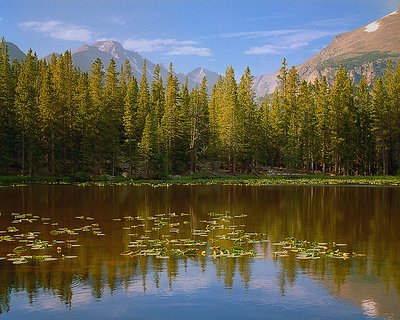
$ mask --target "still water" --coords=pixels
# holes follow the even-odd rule
[[[170,187],[124,186],[29,185],[24,187],[0,187],[0,319],[7,319],[250,319],[400,319],[400,188],[339,186],[276,186],[260,187],[238,186],[174,186]],[[315,259],[299,259],[297,254],[276,244],[288,237],[308,241],[345,252],[343,258],[334,258],[322,255]]]

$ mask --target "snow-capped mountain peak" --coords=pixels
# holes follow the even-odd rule
[[[112,40],[106,40],[104,41],[99,41],[94,44],[94,47],[103,52],[108,52],[114,57],[117,59],[123,58],[121,57],[124,56],[125,51],[121,44],[119,42]]]

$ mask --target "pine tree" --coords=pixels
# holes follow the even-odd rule
[[[75,152],[76,143],[75,139],[76,129],[76,121],[75,117],[77,113],[76,107],[73,101],[73,96],[75,88],[77,84],[77,75],[73,67],[72,55],[70,51],[66,51],[64,54],[59,56],[58,60],[54,57],[49,67],[53,75],[54,88],[57,102],[56,102],[58,110],[56,115],[57,119],[56,131],[54,133],[56,143],[55,148],[55,160],[62,169],[63,172],[69,172],[73,171],[72,164],[75,159]]]
[[[312,86],[303,80],[299,88],[298,101],[300,112],[301,152],[302,163],[308,173],[316,170],[319,148],[319,138],[317,135],[317,116],[315,100],[313,98],[313,90]]]
[[[119,145],[122,129],[123,108],[120,99],[118,80],[115,61],[111,59],[105,75],[104,102],[104,107],[102,117],[101,135],[103,148],[102,155],[105,159],[109,161],[111,165],[110,169],[110,173],[113,177],[115,174],[115,168],[117,164],[117,160],[119,155]]]
[[[165,107],[165,93],[164,89],[163,80],[160,73],[161,70],[160,65],[156,64],[154,71],[154,76],[153,81],[151,85],[151,98],[152,110],[154,110],[156,123],[158,126],[161,122],[162,117],[164,113]]]
[[[223,79],[220,74],[217,81],[213,87],[211,92],[210,101],[208,105],[208,112],[209,136],[207,149],[207,153],[209,160],[211,163],[212,170],[215,170],[216,166],[216,163],[219,159],[221,149],[221,145],[219,133],[220,133],[219,120],[220,111],[222,107],[222,101]]]
[[[133,77],[129,83],[126,93],[124,104],[123,126],[124,132],[124,141],[126,148],[127,160],[129,164],[129,169],[131,176],[133,173],[133,168],[134,156],[139,135],[138,129],[135,125],[139,122],[137,120],[138,98],[138,87],[136,79]]]
[[[153,113],[149,113],[146,117],[145,125],[140,143],[138,144],[139,164],[140,173],[141,177],[147,179],[157,177],[158,173],[158,164],[157,149],[158,151],[157,142],[157,132]]]
[[[144,128],[146,117],[150,110],[150,103],[151,103],[148,83],[147,78],[147,62],[145,59],[144,61],[141,80],[139,88],[138,100],[137,123],[136,125],[138,129],[138,132],[142,133]],[[138,138],[140,142],[140,137],[138,137]]]
[[[354,89],[351,80],[342,65],[337,72],[333,86],[330,92],[330,100],[333,123],[333,152],[335,167],[335,174],[339,173],[348,174],[351,167],[351,159],[353,158],[354,144],[353,138],[354,136],[354,103],[353,99],[354,93]]]
[[[374,157],[375,143],[372,131],[372,121],[371,98],[366,78],[362,78],[358,86],[355,97],[356,114],[355,115],[355,142],[356,152],[355,150],[357,169],[356,173],[367,175],[372,174],[374,166]]]
[[[389,171],[388,153],[389,147],[389,130],[390,114],[387,103],[387,93],[382,79],[379,76],[373,85],[372,96],[372,108],[373,130],[375,136],[376,142],[376,148],[378,167],[378,172],[382,173],[386,175]]]
[[[78,82],[74,92],[73,103],[76,107],[76,114],[75,118],[76,124],[76,133],[80,140],[76,142],[78,154],[76,160],[76,166],[78,170],[82,170],[84,172],[91,172],[92,159],[93,153],[93,142],[95,137],[96,127],[95,111],[90,99],[89,86],[89,75],[85,72],[78,75]]]
[[[170,64],[168,75],[166,88],[165,111],[161,123],[161,131],[162,141],[164,148],[167,167],[166,167],[168,175],[176,171],[178,164],[179,166],[177,155],[181,152],[180,148],[180,140],[182,137],[182,129],[183,127],[181,111],[178,104],[179,92],[179,86],[178,79],[173,74],[173,66]]]
[[[238,106],[237,93],[237,85],[233,68],[232,65],[226,69],[222,92],[221,105],[219,108],[218,120],[219,140],[221,143],[221,153],[226,161],[227,167],[231,173],[235,174],[236,172],[237,159],[239,148]]]
[[[17,119],[21,136],[21,172],[24,174],[28,173],[30,175],[35,174],[37,169],[37,164],[39,163],[40,151],[38,136],[39,130],[38,126],[39,120],[39,115],[38,106],[36,102],[38,94],[37,88],[38,66],[38,60],[36,55],[30,49],[27,54],[25,62],[19,75],[16,89],[15,106]]]
[[[316,117],[317,124],[316,127],[316,134],[318,141],[318,159],[319,165],[323,173],[327,172],[332,164],[333,152],[333,140],[334,134],[333,117],[333,113],[331,109],[331,105],[329,102],[329,90],[327,82],[326,77],[322,77],[321,81],[316,80],[314,84],[315,97]]]
[[[189,108],[187,117],[189,126],[189,130],[188,134],[189,138],[190,166],[190,172],[193,173],[197,171],[198,162],[200,157],[205,155],[205,153],[208,141],[208,115],[207,113],[208,105],[206,78],[203,78],[201,88],[196,87],[191,90],[190,97]]]
[[[247,66],[238,86],[238,132],[239,130],[238,152],[244,168],[253,170],[252,168],[256,165],[257,157],[257,151],[261,142],[259,134],[260,128],[260,118],[258,117],[257,108],[255,100],[255,95],[253,89],[253,78],[249,67]]]
[[[300,121],[301,123],[300,109],[298,103],[299,81],[299,77],[295,68],[293,67],[286,73],[284,66],[281,69],[283,74],[280,74],[281,84],[282,88],[281,97],[283,113],[283,119],[282,123],[283,127],[283,132],[285,132],[284,145],[284,154],[285,164],[290,172],[294,169],[300,169],[302,164],[301,145],[301,132]]]
[[[393,71],[392,64],[393,63],[389,62],[383,81],[387,96],[388,128],[387,126],[389,140],[388,143],[388,169],[387,174],[395,174],[400,171],[400,144],[399,140],[400,134],[399,115],[400,95],[399,90],[400,86],[399,82],[400,78],[400,70],[398,64],[396,70]]]
[[[120,73],[120,78],[119,82],[120,88],[121,101],[123,100],[126,95],[127,90],[132,78],[132,68],[129,60],[126,59],[122,65],[121,68],[119,75]]]
[[[270,148],[270,162],[271,166],[275,167],[279,167],[284,165],[284,156],[285,136],[286,132],[283,125],[284,121],[284,114],[281,101],[281,97],[278,88],[274,92],[270,105],[269,127],[268,131],[270,132],[269,142]]]
[[[16,130],[16,116],[14,107],[15,81],[9,61],[8,48],[3,37],[0,44],[0,173],[2,169],[10,169],[14,166],[16,155],[14,151],[15,147],[17,131]]]
[[[91,171],[95,171],[99,175],[102,171],[102,153],[101,147],[102,137],[100,136],[101,132],[103,109],[103,94],[104,90],[103,77],[103,66],[101,61],[98,57],[93,63],[89,80],[89,92],[91,103],[91,110],[90,115],[92,122],[90,125],[91,130],[92,131],[88,133],[92,142],[91,149],[89,153],[92,155],[92,162],[91,167],[96,167]]]
[[[260,161],[264,166],[269,165],[272,163],[270,156],[272,153],[272,148],[271,144],[272,140],[271,123],[271,102],[267,94],[263,100],[261,104],[258,112],[260,121],[260,133],[259,131],[261,141],[260,146],[258,152],[258,157]]]
[[[60,112],[56,94],[55,86],[53,80],[53,76],[50,68],[47,68],[40,90],[39,97],[39,111],[40,125],[42,134],[41,136],[44,149],[45,162],[49,173],[53,176],[56,172],[56,147],[58,143],[58,139],[57,132],[59,124],[59,120],[58,116]]]

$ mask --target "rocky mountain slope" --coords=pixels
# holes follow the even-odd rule
[[[400,9],[367,25],[350,32],[344,33],[335,37],[329,46],[305,62],[296,67],[301,78],[311,82],[322,76],[326,76],[328,80],[332,81],[338,68],[342,63],[357,83],[364,75],[370,81],[383,74],[386,70],[389,59],[396,63],[400,60]],[[257,96],[262,96],[273,93],[277,86],[276,77],[277,72],[273,74],[268,74],[255,78],[254,84]]]
[[[24,60],[26,56],[19,48],[18,46],[11,42],[5,42],[6,45],[8,49],[9,59],[11,61],[15,59],[20,60]]]

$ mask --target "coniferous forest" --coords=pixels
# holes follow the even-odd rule
[[[94,61],[90,73],[82,72],[74,67],[70,50],[48,62],[41,60],[30,49],[25,61],[10,61],[4,39],[0,47],[0,174],[50,175],[99,174],[117,175],[122,173],[142,178],[159,178],[177,174],[222,172],[239,173],[256,173],[271,167],[283,168],[289,172],[318,172],[351,175],[398,174],[400,169],[400,65],[389,67],[383,78],[378,78],[371,85],[363,78],[356,86],[344,68],[340,67],[334,80],[330,82],[323,78],[312,83],[302,82],[294,67],[289,69],[284,60],[278,76],[280,85],[273,95],[258,102],[252,89],[252,75],[248,67],[237,82],[233,67],[228,67],[224,76],[220,76],[211,93],[207,92],[207,79],[203,79],[201,86],[189,89],[187,83],[179,83],[170,64],[168,79],[162,79],[157,65],[152,79],[146,78],[146,63],[140,80],[133,78],[128,60],[119,71],[114,60],[110,60],[108,66],[104,66],[99,58]]]

